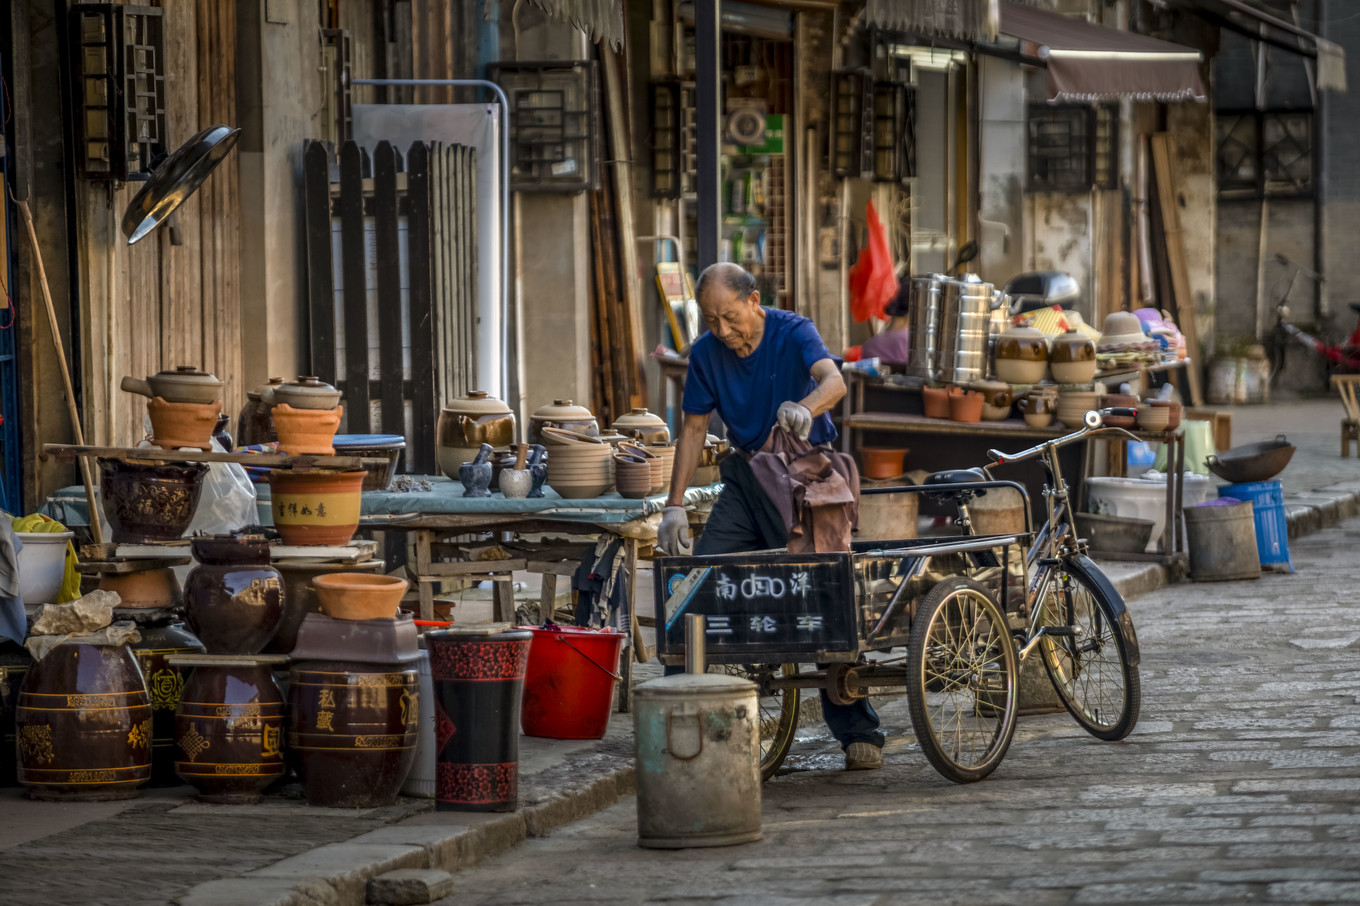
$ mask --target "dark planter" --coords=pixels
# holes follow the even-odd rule
[[[211,654],[236,655],[257,655],[276,633],[284,613],[284,588],[282,574],[270,564],[269,544],[262,536],[219,535],[191,540],[191,550],[199,564],[189,575],[185,586],[186,614],[189,625]]]
[[[184,465],[99,458],[100,496],[114,542],[129,543],[144,543],[179,539],[188,527],[194,514],[208,466],[203,463]]]

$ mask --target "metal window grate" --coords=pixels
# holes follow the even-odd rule
[[[1222,197],[1310,197],[1314,192],[1315,117],[1312,111],[1286,110],[1215,110],[1216,157],[1218,190]]]
[[[1032,191],[1068,192],[1089,190],[1092,184],[1091,159],[1092,108],[1081,106],[1056,106],[1046,105],[1030,105],[1028,121],[1028,187]]]
[[[672,80],[658,80],[650,83],[649,90],[651,102],[652,122],[650,141],[652,168],[652,196],[658,198],[679,198],[682,193],[682,177],[684,158],[684,129],[680,82]]]
[[[832,103],[832,170],[839,177],[858,177],[874,171],[874,124],[872,118],[874,107],[874,86],[869,72],[858,70],[841,70],[832,73],[833,98]]]
[[[873,180],[879,182],[900,182],[915,176],[915,90],[899,82],[880,81],[873,84],[872,161]]]
[[[500,63],[491,67],[491,78],[505,90],[511,106],[511,187],[513,191],[578,193],[599,188],[599,105],[595,61]]]

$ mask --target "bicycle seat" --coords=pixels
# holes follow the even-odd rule
[[[980,468],[945,470],[932,473],[925,478],[922,485],[932,489],[926,492],[933,499],[943,502],[965,503],[974,497],[985,495],[987,489],[973,489],[951,490],[949,486],[960,484],[991,480]]]

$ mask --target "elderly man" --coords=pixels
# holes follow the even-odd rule
[[[724,489],[714,505],[694,552],[700,556],[785,547],[787,532],[773,503],[758,485],[747,460],[767,446],[776,424],[816,445],[830,444],[837,435],[828,412],[846,393],[838,368],[811,321],[789,311],[762,308],[754,277],[738,265],[725,263],[712,265],[701,274],[697,289],[698,301],[708,332],[693,343],[683,397],[684,421],[677,444],[668,500],[659,530],[658,547],[667,554],[689,553],[691,540],[682,500],[698,462],[712,411],[719,412],[736,452],[721,464]],[[884,737],[878,730],[879,719],[866,698],[845,706],[831,702],[824,690],[821,695],[824,718],[845,752],[847,770],[881,768]]]

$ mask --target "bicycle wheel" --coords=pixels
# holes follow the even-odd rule
[[[914,617],[907,661],[908,705],[918,741],[931,764],[945,777],[959,783],[978,781],[991,773],[1004,757],[1015,731],[1018,683],[1016,657],[1005,618],[987,590],[980,584],[964,577],[942,580],[922,600]]]
[[[794,676],[799,672],[799,665],[790,662],[782,665],[708,665],[708,673],[723,673],[749,679],[757,684],[760,728],[760,764],[762,781],[773,777],[789,752],[797,729],[801,694],[800,688],[774,689],[769,682],[775,675]]]
[[[1138,719],[1141,702],[1140,682],[1136,665],[1131,663],[1124,639],[1116,624],[1116,610],[1105,592],[1085,571],[1068,560],[1055,569],[1042,605],[1038,625],[1074,630],[1070,635],[1043,636],[1038,643],[1043,662],[1053,686],[1070,714],[1083,728],[1099,739],[1110,741],[1122,739],[1130,733]]]

